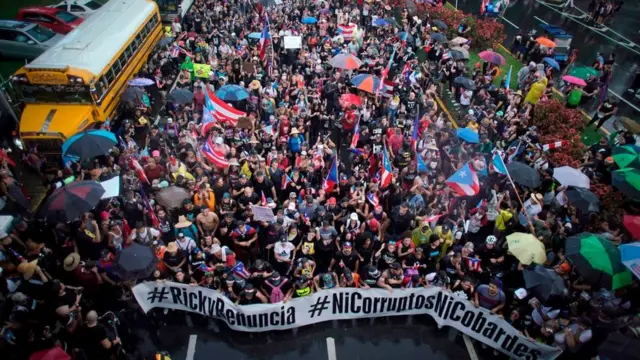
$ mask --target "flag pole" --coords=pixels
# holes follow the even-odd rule
[[[524,214],[530,227],[533,228],[533,225],[530,218],[528,213],[527,213],[523,202],[520,196],[516,186],[510,175],[509,171],[501,156],[499,156],[499,158],[503,165],[508,179],[512,187],[513,188],[517,198],[524,211]]]

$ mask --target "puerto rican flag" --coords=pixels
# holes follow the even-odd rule
[[[357,28],[357,25],[353,23],[349,23],[348,25],[340,25],[338,26],[338,30],[339,34],[341,34],[345,40],[350,40],[352,39]]]
[[[392,169],[387,150],[385,145],[383,149],[382,167],[380,171],[380,183],[381,181],[380,187],[384,188],[390,185],[392,180]]]
[[[411,147],[414,153],[416,153],[417,147],[417,143],[419,140],[419,126],[420,128],[419,119],[419,111],[417,111],[416,116],[414,120],[411,139],[410,141]]]
[[[181,48],[176,44],[172,47],[171,53],[171,57],[176,58],[179,56]]]
[[[337,184],[338,182],[338,175],[337,156],[334,156],[331,167],[330,166],[329,172],[323,184],[323,191],[328,192],[332,191]]]
[[[380,200],[379,202],[379,197],[374,193],[368,193],[366,197],[367,197],[367,199],[371,204],[374,208],[375,207],[379,206]]]
[[[284,174],[282,178],[281,187],[282,190],[286,189],[289,183],[293,182],[290,176],[286,174]]]
[[[266,206],[267,204],[267,199],[264,193],[264,191],[262,191],[261,194],[261,204],[262,206]]]
[[[205,92],[205,105],[203,109],[203,118],[202,122],[203,128],[203,134],[211,128],[207,128],[207,124],[214,122],[215,123],[228,123],[232,126],[236,126],[238,119],[247,115],[245,113],[236,109],[226,103],[217,97],[208,87]]]
[[[210,137],[203,147],[201,151],[203,156],[213,165],[217,168],[229,168],[229,163],[225,156],[224,152],[216,147],[212,141]]]
[[[478,178],[476,173],[474,169],[467,163],[459,170],[446,180],[447,185],[451,188],[460,196],[470,196],[477,195],[480,190],[480,186]]]
[[[359,139],[360,126],[359,125],[359,118],[354,128],[354,133],[349,147],[356,150]]]
[[[506,166],[502,158],[502,153],[498,151],[493,154],[491,166],[495,172],[500,173],[498,174],[506,175],[507,171]]]
[[[394,85],[393,81],[387,80],[385,80],[383,85],[381,87],[381,96],[387,98],[392,98],[394,89]]]
[[[130,161],[130,167],[132,167],[136,173],[140,180],[144,181],[148,184],[150,184],[143,167],[140,165],[139,161],[135,158],[131,158]]]
[[[258,46],[259,50],[259,56],[261,61],[264,61],[266,57],[267,49],[268,46],[270,42],[269,27],[268,19],[266,13],[265,14],[264,23],[263,28],[259,42]]]
[[[544,151],[548,151],[554,149],[559,148],[565,145],[566,145],[566,141],[559,141],[551,143],[542,145],[542,150]]]
[[[481,268],[481,260],[476,258],[468,257],[466,257],[465,260],[468,270],[473,271],[479,271]]]
[[[410,82],[411,69],[411,66],[409,62],[405,62],[402,73],[402,77],[404,78],[406,84]]]

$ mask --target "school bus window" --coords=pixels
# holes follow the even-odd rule
[[[140,45],[141,41],[141,37],[139,35],[134,39],[135,49],[136,51],[137,49]]]
[[[142,34],[144,38],[146,38],[148,34],[149,30],[147,26],[146,26],[142,28]]]
[[[116,77],[113,71],[113,69],[109,69],[106,73],[106,80],[109,85],[110,86]]]
[[[124,51],[127,61],[131,58],[132,54],[132,52],[131,45],[130,45],[125,49],[125,53]]]
[[[123,67],[119,59],[115,61],[112,67],[115,73],[119,73]]]

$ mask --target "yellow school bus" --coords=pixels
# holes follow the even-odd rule
[[[112,118],[129,80],[138,72],[145,63],[163,34],[160,14],[156,3],[151,0],[111,0],[58,43],[33,61],[16,72],[12,78],[19,98],[25,105],[21,116],[19,129],[21,138],[27,149],[35,147],[48,158],[56,159],[60,157],[62,143],[77,132],[95,127]]]

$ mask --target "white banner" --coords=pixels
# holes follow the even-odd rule
[[[522,335],[503,319],[482,308],[477,308],[467,300],[455,296],[449,291],[436,287],[396,290],[392,293],[382,289],[373,289],[339,288],[321,291],[306,297],[294,299],[286,303],[237,306],[218,291],[201,287],[167,282],[145,282],[134,287],[133,292],[139,304],[145,312],[156,307],[187,311],[221,320],[234,330],[253,332],[290,329],[325,321],[403,315],[413,315],[426,314],[434,318],[439,325],[450,326],[514,358],[532,360],[552,360],[561,354],[562,350],[532,341]]]
[[[302,40],[301,36],[284,36],[284,48],[287,49],[300,49],[302,46]]]

